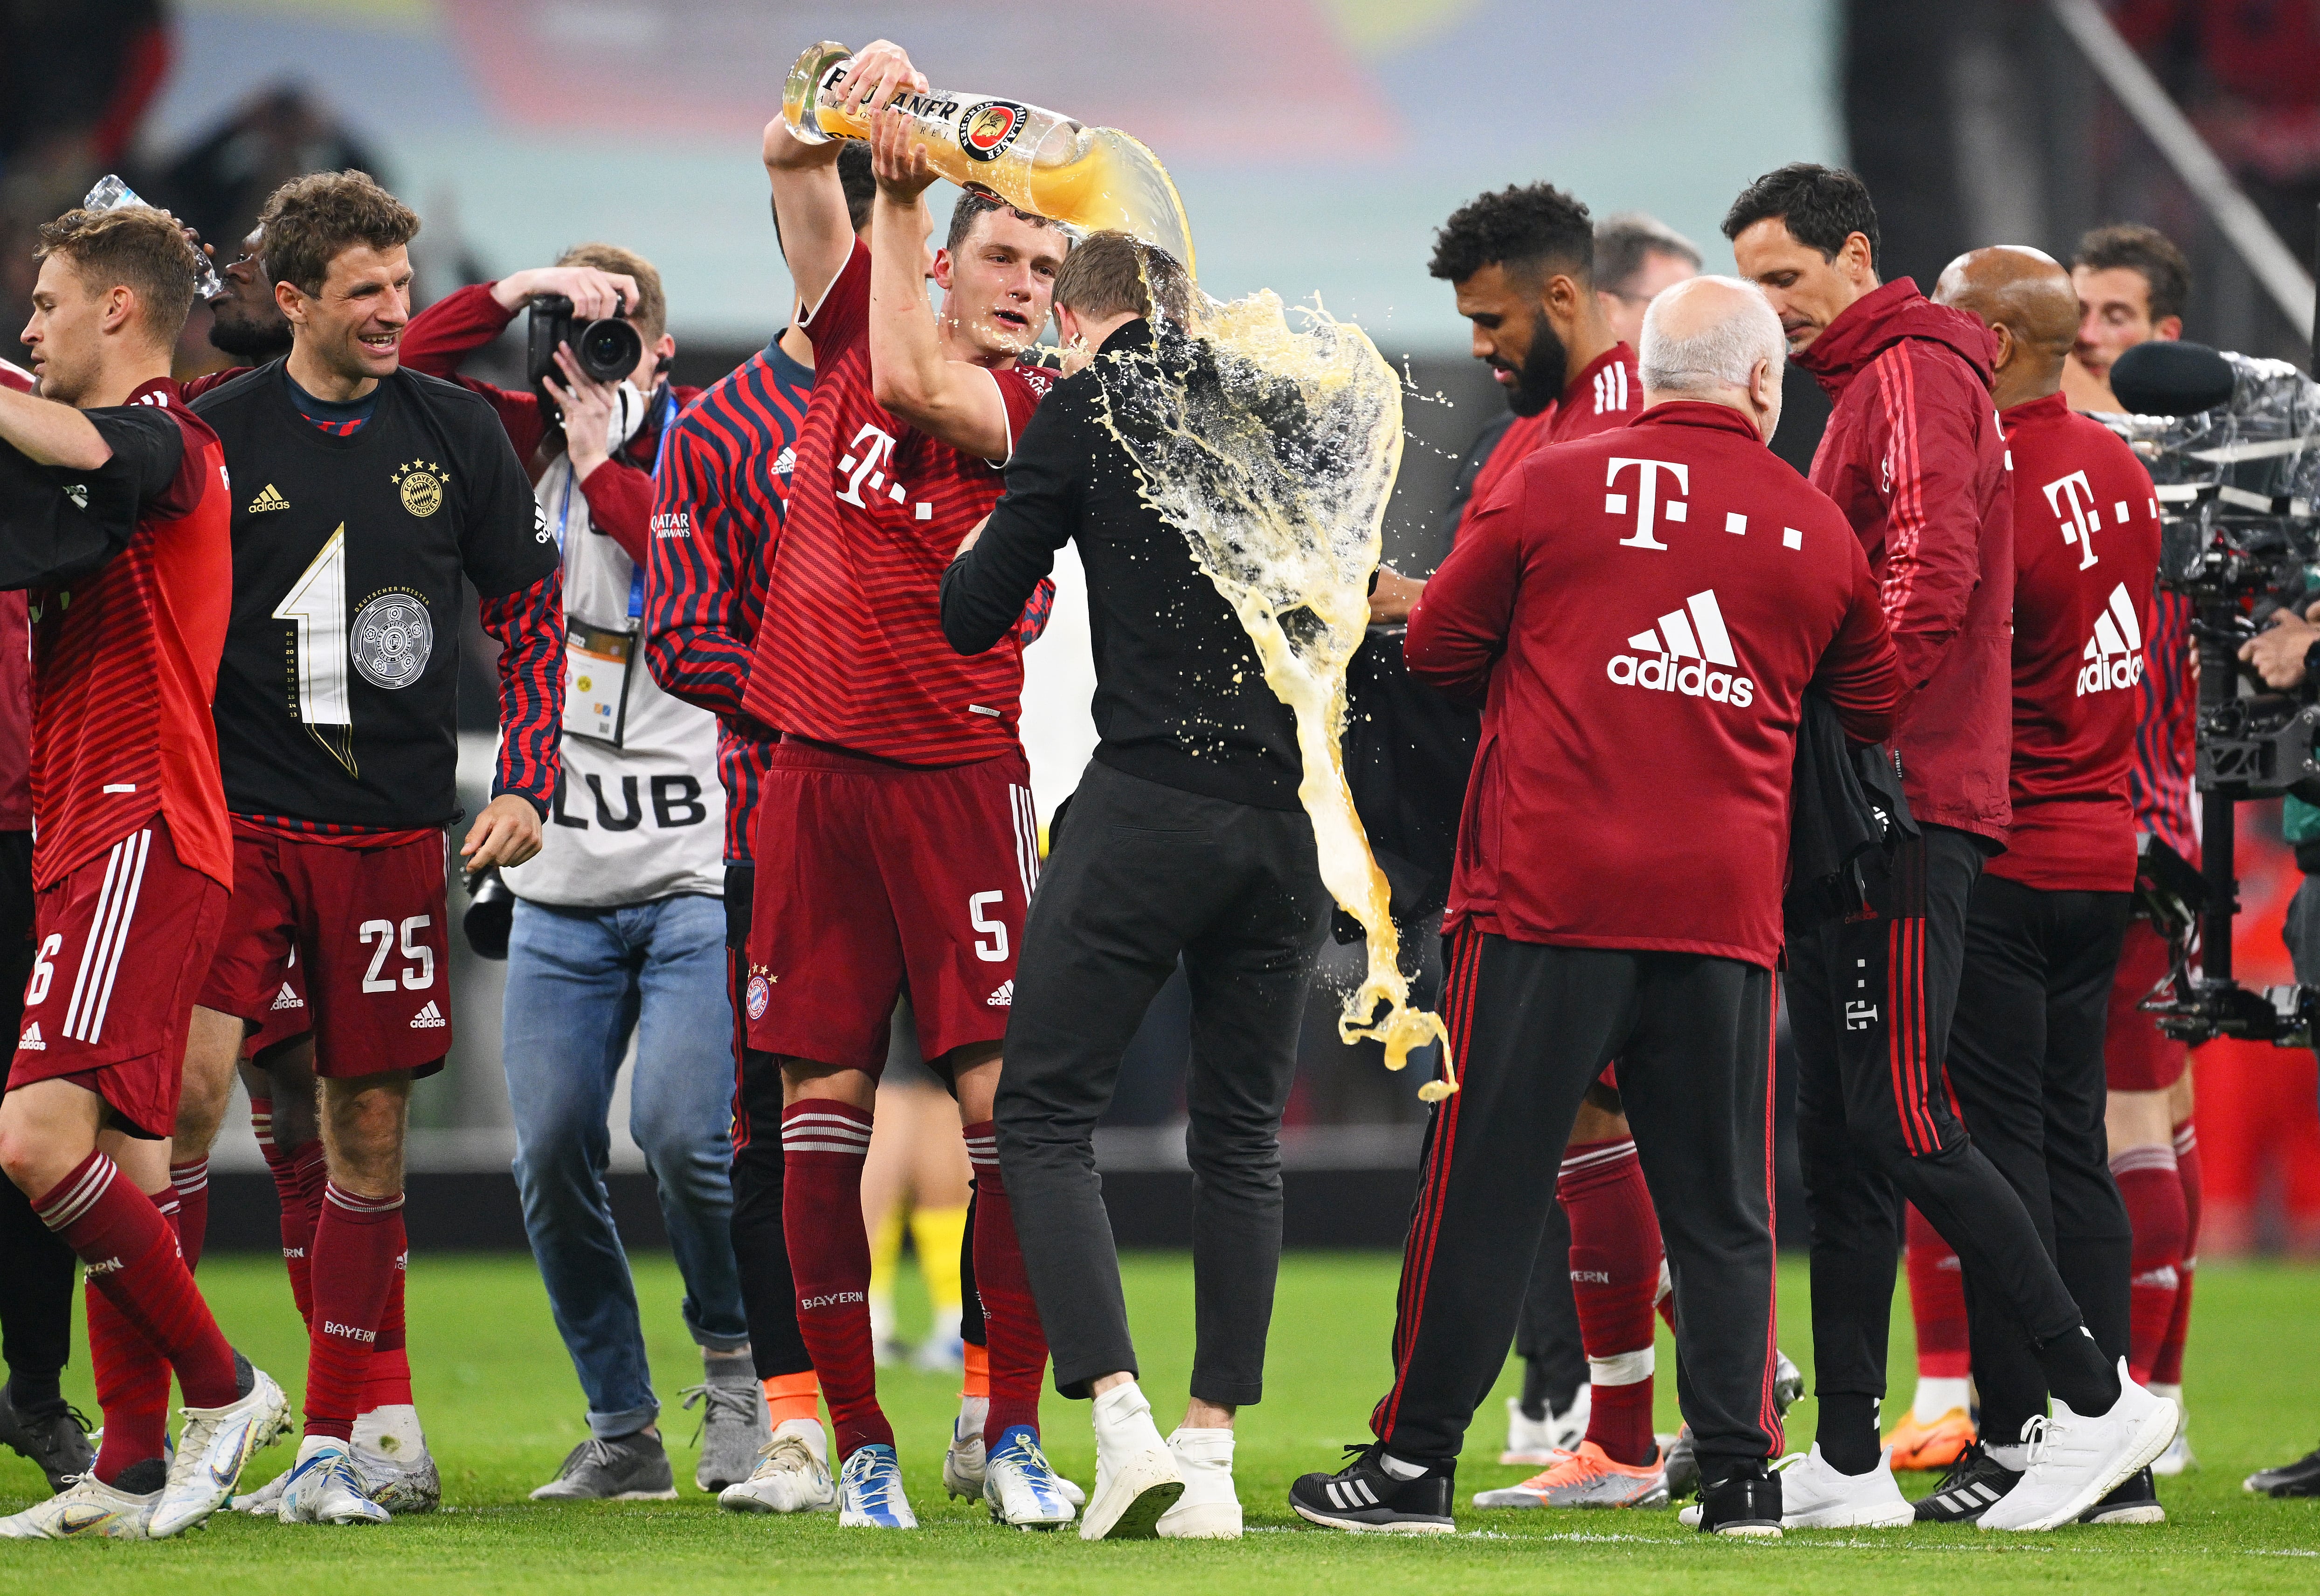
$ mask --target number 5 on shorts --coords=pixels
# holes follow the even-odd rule
[[[431,925],[431,915],[421,915],[404,918],[400,926],[400,948],[404,958],[413,962],[400,971],[400,987],[418,991],[433,986],[434,959],[433,949],[413,940],[416,933]],[[363,922],[358,928],[358,940],[367,946],[376,937],[377,946],[360,987],[364,993],[390,993],[398,990],[397,979],[382,975],[382,968],[397,943],[397,927],[385,918]]]
[[[985,906],[1003,904],[1005,893],[994,890],[972,894],[968,899],[971,924],[975,931],[992,939],[987,942],[979,935],[974,944],[974,950],[979,959],[988,962],[1001,962],[1008,959],[1010,951],[1007,929],[1003,922],[986,918],[984,915]]]

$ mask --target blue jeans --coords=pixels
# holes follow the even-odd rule
[[[518,1141],[514,1165],[528,1233],[556,1319],[588,1401],[591,1432],[604,1439],[634,1433],[657,1415],[630,1271],[610,1209],[606,1183],[613,1087],[632,1032],[639,1041],[630,1128],[647,1161],[686,1290],[682,1314],[696,1343],[713,1351],[736,1351],[748,1343],[730,1234],[730,1101],[734,1079],[722,903],[711,897],[686,895],[604,911],[557,908],[520,900],[514,906],[503,1012],[503,1063]]]

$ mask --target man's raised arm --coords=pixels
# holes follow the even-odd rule
[[[872,258],[868,336],[874,393],[881,406],[932,437],[980,459],[1006,461],[1014,442],[1006,403],[990,370],[947,357],[943,348],[920,270],[931,223],[920,196],[936,177],[924,149],[908,140],[908,121],[897,112],[875,118],[871,149],[879,189],[873,203],[870,245]]]
[[[818,303],[849,259],[856,238],[836,165],[842,143],[835,140],[816,146],[800,140],[778,114],[765,127],[761,154],[773,190],[776,225],[801,309],[809,311]],[[848,110],[882,110],[900,93],[926,90],[926,81],[899,46],[879,40],[857,52],[847,80],[844,104]]]

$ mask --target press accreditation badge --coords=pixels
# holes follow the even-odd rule
[[[565,697],[562,726],[565,732],[621,746],[624,735],[631,667],[639,640],[637,635],[598,628],[567,618]]]

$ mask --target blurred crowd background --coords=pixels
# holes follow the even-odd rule
[[[2119,219],[2154,223],[2184,247],[2198,275],[2186,337],[2308,365],[2306,329],[2276,302],[2047,5],[2027,0],[1629,0],[1617,7],[1501,0],[1088,0],[1046,17],[923,0],[836,5],[799,0],[0,0],[0,303],[24,307],[32,281],[31,231],[113,171],[232,257],[268,191],[303,171],[364,167],[425,218],[413,250],[420,303],[603,238],[652,257],[666,276],[680,382],[706,383],[738,364],[783,325],[789,289],[767,221],[757,142],[791,60],[817,39],[899,39],[939,86],[1005,93],[1137,133],[1170,166],[1192,222],[1204,288],[1225,299],[1265,287],[1359,320],[1409,376],[1409,448],[1386,537],[1401,570],[1430,570],[1429,530],[1456,456],[1500,401],[1467,348],[1447,288],[1425,275],[1432,229],[1480,190],[1546,177],[1607,213],[1645,210],[1702,245],[1711,271],[1731,266],[1716,227],[1730,197],[1753,176],[1795,158],[1851,164],[1871,185],[1883,223],[1886,270],[1930,286],[1947,259],[1982,242],[2030,242],[2064,257],[2086,227]],[[2298,258],[2310,264],[2320,235],[2320,5],[2114,0],[2101,7]],[[2213,1043],[2196,1064],[2208,1193],[2202,1252],[2320,1251],[2320,1135],[2312,1054]],[[1337,949],[1309,1023],[1288,1156],[1304,1168],[1409,1168],[1419,1119],[1415,1086],[1335,1040],[1335,1008],[1361,950]],[[512,1141],[497,1059],[499,970],[458,949],[455,1068],[420,1088],[415,1168],[503,1169]],[[1181,1164],[1182,1037],[1161,1014],[1148,1029],[1100,1155],[1119,1171]],[[2290,979],[2278,925],[2297,878],[2270,806],[2243,807],[2242,972],[2252,982]],[[489,645],[469,623],[469,756],[479,783],[490,754]],[[1808,460],[1826,407],[1794,373],[1778,452]],[[197,306],[180,350],[182,374],[219,365]],[[512,347],[474,370],[517,381]],[[221,1166],[258,1157],[229,1139]],[[1066,794],[1044,776],[1043,811]]]

